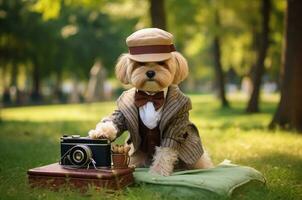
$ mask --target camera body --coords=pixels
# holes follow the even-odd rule
[[[111,145],[108,139],[92,139],[88,137],[81,137],[78,135],[74,135],[70,136],[64,135],[61,139],[60,143],[61,145],[61,154],[60,165],[67,166],[75,168],[95,168],[93,167],[102,168],[106,168],[111,167]]]

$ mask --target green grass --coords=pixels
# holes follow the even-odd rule
[[[225,159],[231,160],[235,163],[251,166],[262,172],[267,180],[267,188],[248,191],[235,197],[235,199],[302,199],[302,135],[279,130],[271,131],[267,129],[267,125],[270,121],[278,100],[277,95],[265,96],[261,105],[263,113],[247,115],[243,112],[246,99],[239,95],[230,96],[232,109],[220,109],[217,101],[211,95],[190,95],[193,102],[193,109],[191,113],[191,119],[198,126],[204,145],[210,153],[216,165]],[[114,102],[74,105],[58,105],[12,108],[2,109],[2,116],[3,121],[0,125],[0,199],[104,199],[156,199],[160,198],[171,199],[168,195],[161,196],[149,190],[147,186],[141,187],[134,187],[112,194],[107,194],[93,190],[86,194],[80,196],[78,192],[67,191],[53,192],[42,189],[30,189],[27,184],[26,171],[30,168],[40,166],[58,161],[59,155],[59,137],[64,133],[85,135],[90,128],[94,128],[95,124],[114,109]]]

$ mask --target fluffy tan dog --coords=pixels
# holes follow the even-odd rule
[[[116,66],[116,76],[123,84],[130,84],[133,88],[123,93],[117,101],[118,108],[111,116],[104,118],[101,122],[97,124],[96,129],[89,132],[89,137],[96,138],[104,137],[113,140],[127,130],[129,131],[130,135],[126,143],[131,146],[130,157],[131,155],[131,164],[141,167],[150,167],[151,172],[167,176],[171,174],[176,167],[189,169],[196,168],[207,168],[212,167],[212,162],[202,147],[198,131],[195,125],[189,121],[189,111],[191,108],[191,100],[181,92],[177,86],[182,81],[188,76],[188,66],[185,58],[180,53],[176,52],[172,42],[173,36],[169,33],[160,29],[150,28],[137,31],[127,38],[127,44],[129,48],[129,53],[124,54],[120,57]]]

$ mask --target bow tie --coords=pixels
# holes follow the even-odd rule
[[[164,92],[162,91],[157,93],[153,95],[149,95],[142,91],[137,91],[135,94],[135,103],[136,107],[140,107],[144,105],[148,102],[152,102],[155,108],[155,110],[158,110],[164,103]]]

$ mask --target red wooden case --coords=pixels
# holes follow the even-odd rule
[[[134,181],[133,174],[134,168],[116,169],[110,169],[112,168],[98,170],[94,169],[68,169],[64,168],[58,163],[48,165],[44,166],[35,168],[28,170],[27,175],[28,173],[29,184],[33,187],[40,187],[53,189],[57,190],[65,186],[69,187],[73,189],[78,189],[82,191],[86,191],[90,185],[99,188],[103,188],[116,190],[121,189],[133,183]]]

